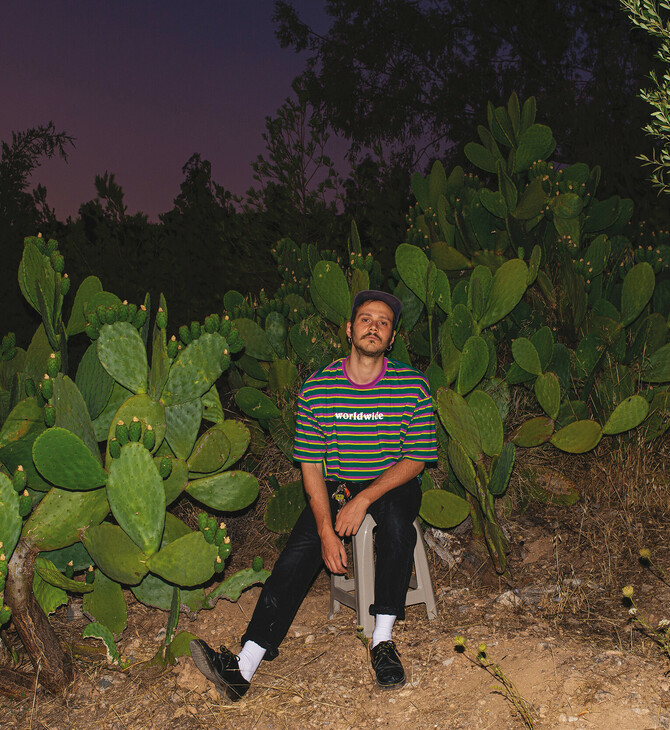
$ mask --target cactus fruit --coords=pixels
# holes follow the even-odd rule
[[[179,347],[179,345],[174,335],[173,335],[167,343],[167,354],[170,359],[174,359],[177,355]]]
[[[143,437],[143,445],[148,451],[152,451],[155,445],[156,441],[156,436],[155,432],[150,424],[148,424],[144,432]]]
[[[61,281],[61,296],[65,297],[68,293],[70,289],[71,284],[71,280],[67,274],[63,274]]]
[[[184,346],[186,346],[190,344],[193,338],[192,337],[190,329],[187,325],[183,325],[179,327],[179,335],[180,339]]]
[[[16,470],[13,476],[12,482],[14,488],[16,492],[22,492],[26,488],[27,484],[27,476],[25,471],[22,465],[19,465]]]
[[[52,352],[49,357],[47,364],[47,373],[50,378],[55,378],[58,374],[60,370],[61,364],[61,360],[60,353],[54,353]]]
[[[133,416],[132,422],[128,428],[128,432],[129,440],[137,443],[140,439],[142,434],[142,425],[137,416]]]
[[[140,307],[135,313],[132,318],[131,322],[134,327],[138,330],[142,328],[146,321],[148,316],[148,313],[144,305],[140,305]]]
[[[116,425],[115,430],[115,436],[117,440],[121,446],[125,445],[129,440],[129,436],[128,427],[123,420],[119,420]]]
[[[44,378],[40,383],[40,390],[43,398],[48,402],[53,396],[53,380],[49,378],[48,374],[45,373]]]
[[[201,324],[197,321],[192,321],[190,325],[190,333],[193,340],[198,339],[201,334]]]
[[[44,408],[44,420],[47,427],[50,428],[55,425],[55,417],[56,419],[55,409],[53,405],[46,405]]]
[[[27,516],[30,512],[32,508],[32,501],[30,495],[27,490],[24,490],[20,496],[19,494],[18,511],[20,516],[23,517]]]
[[[156,324],[159,329],[165,330],[167,326],[167,312],[160,306],[157,311],[156,318]]]
[[[93,341],[97,340],[99,336],[100,332],[97,326],[92,323],[88,323],[85,328],[85,331],[88,337]]]
[[[160,460],[159,469],[159,474],[164,480],[169,478],[171,474],[172,470],[172,461],[170,458],[164,457]]]
[[[117,460],[121,454],[121,446],[120,442],[116,439],[111,439],[108,445],[110,457]]]

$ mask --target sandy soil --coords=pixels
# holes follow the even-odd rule
[[[515,548],[511,557],[513,584],[481,585],[486,571],[451,569],[431,551],[434,588],[438,602],[439,619],[428,622],[424,606],[412,606],[394,634],[409,680],[403,689],[383,692],[375,686],[364,643],[356,636],[355,612],[345,607],[330,621],[328,617],[328,578],[322,573],[307,597],[276,660],[262,664],[245,699],[235,704],[226,704],[186,657],[176,667],[157,676],[143,672],[144,662],[154,654],[164,633],[167,615],[131,602],[129,622],[120,649],[135,662],[124,674],[99,661],[77,660],[77,680],[66,698],[54,698],[39,690],[17,702],[0,699],[1,728],[246,728],[368,728],[408,726],[415,728],[527,728],[499,681],[466,654],[456,652],[454,638],[463,634],[474,653],[479,642],[486,642],[489,661],[496,662],[527,703],[534,727],[541,729],[570,727],[627,730],[670,728],[670,662],[652,641],[635,629],[620,593],[625,582],[635,585],[638,604],[657,623],[670,603],[670,589],[641,566],[635,557],[641,545],[669,545],[667,524],[641,521],[631,525],[624,513],[592,507],[539,508],[507,522]],[[180,621],[180,628],[194,632],[214,645],[225,644],[235,650],[258,595],[258,587],[247,591],[237,604],[220,601],[214,609]],[[53,617],[61,634],[75,639],[87,621],[77,613],[76,604]],[[465,533],[451,546],[455,555],[467,548]]]

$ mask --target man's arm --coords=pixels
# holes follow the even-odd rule
[[[426,463],[409,459],[402,459],[387,469],[369,485],[340,509],[335,522],[335,532],[342,537],[356,534],[365,516],[368,507],[384,494],[396,487],[406,483],[420,474]]]
[[[326,566],[332,573],[345,574],[347,567],[347,557],[343,544],[333,528],[329,498],[322,470],[322,463],[310,462],[301,462],[303,482],[308,502],[314,515],[319,536],[321,540],[322,556]]]

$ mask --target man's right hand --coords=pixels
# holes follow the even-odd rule
[[[347,567],[347,557],[345,548],[341,540],[333,530],[332,530],[321,538],[321,542],[322,556],[325,564],[329,571],[336,574],[342,574],[346,573]]]

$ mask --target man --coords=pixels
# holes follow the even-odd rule
[[[394,340],[402,306],[400,300],[385,292],[369,290],[356,294],[346,332],[352,349],[348,357],[337,361],[308,377],[299,395],[293,458],[300,463],[308,502],[261,593],[253,615],[242,640],[243,648],[238,657],[224,647],[217,653],[201,640],[191,641],[191,653],[197,667],[227,697],[233,701],[244,695],[261,660],[274,658],[313,579],[324,564],[332,573],[343,574],[347,569],[347,556],[341,538],[355,535],[368,511],[377,522],[376,539],[375,603],[369,609],[376,619],[370,654],[378,685],[386,690],[403,686],[406,678],[391,633],[396,618],[404,619],[405,600],[411,573],[416,536],[413,524],[419,511],[421,496],[419,477],[426,461],[436,461],[437,453],[432,403],[426,378],[411,367],[384,357]]]

